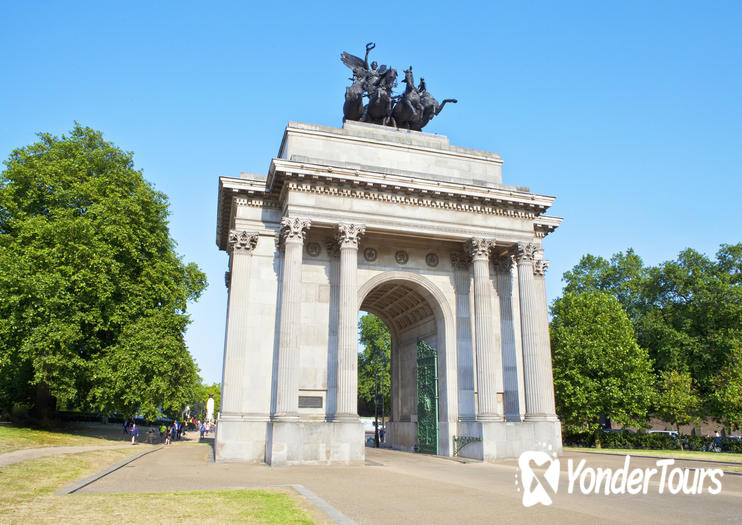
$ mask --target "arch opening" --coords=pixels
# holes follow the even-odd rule
[[[419,434],[418,393],[425,394],[418,386],[418,341],[422,340],[438,353],[437,377],[438,401],[434,418],[436,427],[443,426],[438,434],[437,453],[448,454],[447,409],[446,383],[446,325],[444,313],[446,305],[441,303],[438,290],[430,283],[417,276],[396,275],[402,272],[388,272],[393,275],[379,275],[361,287],[359,295],[360,310],[373,314],[381,320],[389,330],[391,343],[390,368],[390,407],[389,422],[385,431],[386,444],[392,448],[409,451],[420,451]]]

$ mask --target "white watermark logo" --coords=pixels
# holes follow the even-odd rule
[[[725,473],[719,468],[671,468],[675,463],[675,459],[661,459],[656,461],[655,467],[643,468],[639,467],[631,469],[631,457],[626,455],[623,466],[618,468],[590,467],[584,458],[575,465],[572,458],[567,460],[567,493],[572,494],[578,489],[583,494],[623,495],[648,494],[651,485],[656,488],[658,494],[715,495],[720,493],[722,489],[721,479]],[[523,493],[522,502],[526,508],[539,504],[547,506],[552,504],[552,497],[559,491],[560,463],[554,451],[526,451],[520,455],[518,464],[520,476],[516,473],[516,486],[522,484]]]

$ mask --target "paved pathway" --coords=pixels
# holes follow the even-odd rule
[[[53,455],[78,453],[104,449],[111,449],[130,448],[133,446],[129,443],[124,444],[112,445],[69,446],[32,448],[17,450],[16,451],[0,454],[0,467],[4,467],[19,462]]]
[[[616,496],[567,494],[567,467],[569,458],[576,464],[584,458],[589,466],[615,469],[623,466],[625,457],[567,452],[561,459],[560,488],[552,506],[523,507],[515,482],[517,470],[516,461],[494,463],[461,463],[447,459],[386,450],[366,449],[366,466],[276,467],[235,463],[209,463],[211,448],[206,444],[184,444],[168,447],[143,457],[83,488],[78,493],[156,492],[166,490],[194,490],[245,487],[253,488],[286,485],[302,485],[357,523],[374,523],[389,520],[395,523],[541,523],[686,523],[742,521],[742,476],[727,475],[722,479],[723,489],[720,495],[680,495],[658,494],[658,482],[652,481],[647,495],[620,495]],[[631,457],[631,467],[656,468],[656,458]],[[699,463],[676,460],[675,466],[699,468]]]

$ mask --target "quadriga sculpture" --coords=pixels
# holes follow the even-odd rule
[[[352,85],[346,88],[345,101],[343,109],[343,120],[354,120],[419,131],[441,112],[447,102],[457,103],[457,99],[445,99],[441,104],[427,91],[424,79],[421,78],[420,85],[415,88],[411,65],[405,72],[405,77],[402,82],[406,84],[404,93],[397,95],[392,94],[393,88],[397,86],[397,71],[385,65],[379,66],[375,61],[368,65],[369,52],[375,48],[375,43],[366,43],[366,51],[363,59],[345,52],[341,53],[341,61],[353,71]],[[364,104],[364,97],[369,101]]]

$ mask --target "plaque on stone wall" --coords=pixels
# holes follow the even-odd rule
[[[298,408],[317,408],[321,409],[323,406],[323,398],[320,396],[299,396],[298,401]]]

